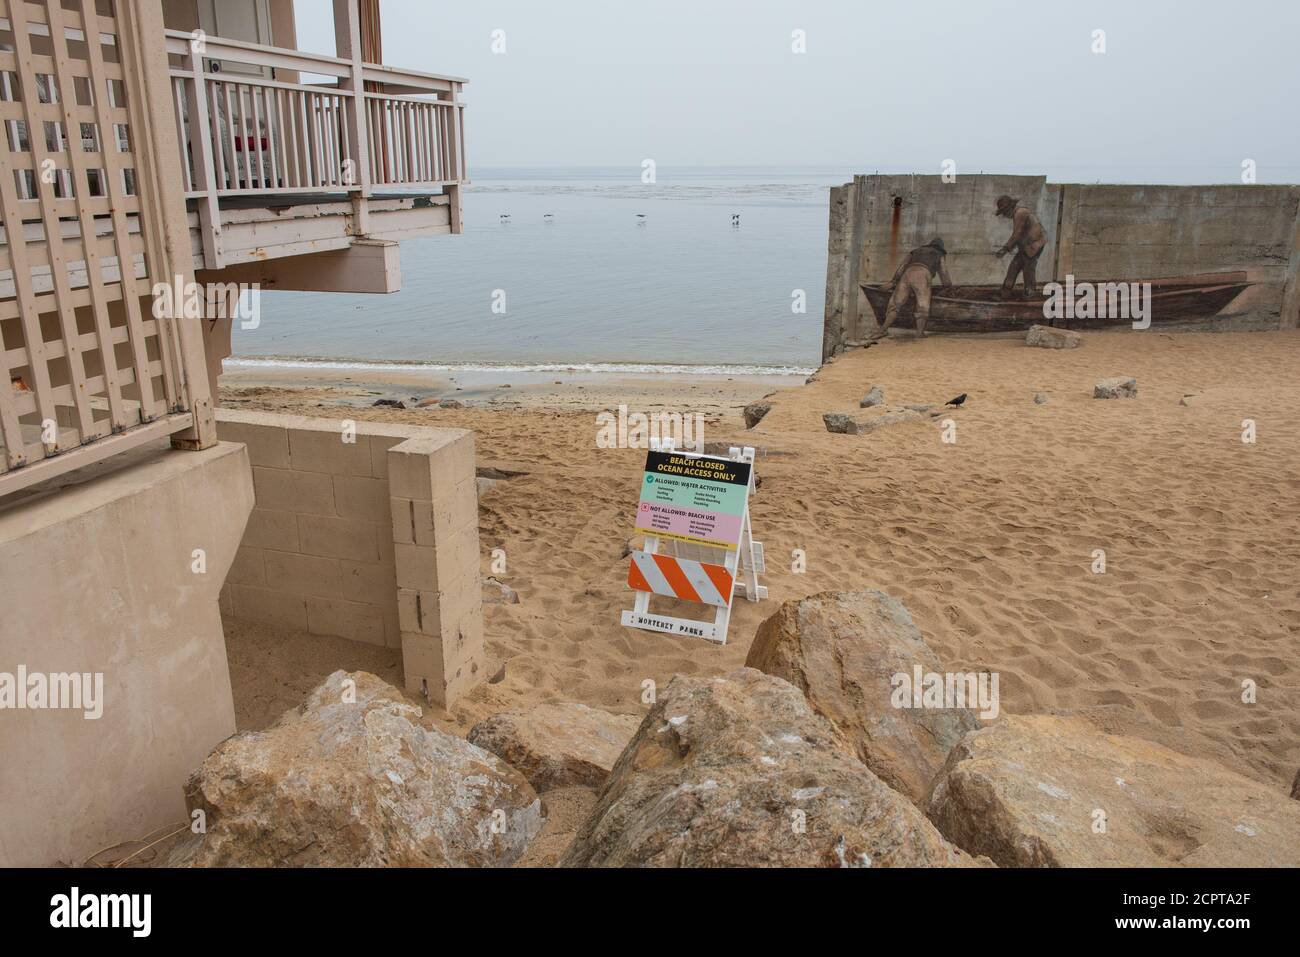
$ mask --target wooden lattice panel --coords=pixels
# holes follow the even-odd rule
[[[141,104],[133,104],[120,12],[107,0],[70,0],[36,3],[0,0],[0,216],[0,446],[0,493],[17,469],[156,423],[155,431],[176,431],[186,426],[178,339],[170,318],[154,319],[148,297],[155,282],[171,282],[166,265],[156,269],[158,237],[149,235],[158,219],[143,207],[135,132]]]

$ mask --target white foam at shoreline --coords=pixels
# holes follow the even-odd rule
[[[700,365],[638,363],[541,363],[531,364],[509,363],[451,363],[312,359],[308,358],[245,357],[225,359],[226,368],[253,368],[364,372],[523,373],[561,373],[568,372],[642,375],[809,376],[817,370],[806,367],[710,364]]]

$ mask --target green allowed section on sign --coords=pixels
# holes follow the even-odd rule
[[[748,486],[686,478],[662,473],[646,472],[641,493],[641,502],[700,510],[741,517],[745,510]]]

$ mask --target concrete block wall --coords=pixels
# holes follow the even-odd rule
[[[445,707],[484,678],[483,626],[478,554],[477,495],[472,434],[442,430],[439,434],[414,438],[388,450],[391,520],[396,553],[398,616],[400,625],[406,689]]]
[[[386,451],[407,438],[407,434],[377,434],[368,423],[360,423],[354,442],[345,442],[342,421],[222,409],[217,418],[220,439],[247,445],[257,501],[222,595],[223,614],[236,618],[390,647],[400,646],[396,606],[396,574],[389,519]]]
[[[218,409],[218,432],[223,441],[243,442],[248,448],[257,503],[222,595],[222,613],[231,618],[402,649],[407,688],[444,707],[483,678],[483,642],[474,445],[472,432],[356,421],[353,433],[345,433],[346,420]]]
[[[995,198],[1006,193],[1035,209],[1048,234],[1049,245],[1038,268],[1039,281],[1063,280],[1068,273],[1081,279],[1133,281],[1195,273],[1244,270],[1255,284],[1226,309],[1224,318],[1201,323],[1204,328],[1253,329],[1295,328],[1300,322],[1300,186],[1183,186],[1050,184],[1044,176],[960,175],[949,184],[939,176],[861,176],[831,191],[823,360],[875,329],[875,319],[859,288],[859,281],[887,281],[909,250],[942,235],[949,251],[948,268],[956,284],[1000,284],[1008,263],[991,255],[1010,235],[1010,221],[994,216]]]

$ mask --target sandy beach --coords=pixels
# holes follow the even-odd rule
[[[743,664],[756,627],[784,601],[825,590],[880,588],[904,601],[931,646],[952,669],[998,671],[1005,713],[1080,712],[1108,731],[1143,737],[1222,764],[1281,790],[1300,764],[1300,521],[1300,439],[1289,420],[1300,401],[1300,332],[1225,335],[1089,334],[1083,349],[1034,350],[1015,340],[894,340],[840,357],[808,384],[788,384],[773,396],[774,409],[756,429],[746,433],[739,409],[770,391],[771,382],[665,380],[512,390],[511,402],[466,409],[357,409],[372,389],[399,396],[410,382],[265,386],[232,376],[222,398],[233,407],[348,416],[473,429],[481,465],[519,473],[481,495],[480,532],[485,576],[491,549],[504,548],[519,603],[486,605],[487,641],[497,678],[430,722],[461,733],[496,712],[543,702],[576,701],[618,712],[640,714],[643,681],[727,672]],[[726,647],[622,628],[618,614],[631,605],[624,558],[644,451],[597,449],[595,412],[619,404],[708,412],[707,441],[742,441],[760,448],[761,487],[752,504],[756,537],[766,543],[770,601],[738,602]],[[396,652],[233,623],[228,636],[240,729],[264,727],[336,668],[364,668],[398,684],[401,658]],[[828,435],[821,414],[853,409],[873,384],[894,404],[937,403],[967,392],[966,406],[933,421],[903,424],[866,436]],[[1098,401],[1091,392],[1099,376],[1135,375],[1141,395],[1135,400]],[[957,443],[942,444],[939,425],[946,417],[957,424]],[[1242,443],[1244,419],[1256,422],[1257,443]],[[1095,549],[1107,552],[1106,574],[1092,573]],[[790,569],[796,548],[808,555],[805,574]],[[1246,679],[1258,685],[1256,704],[1241,701]]]

